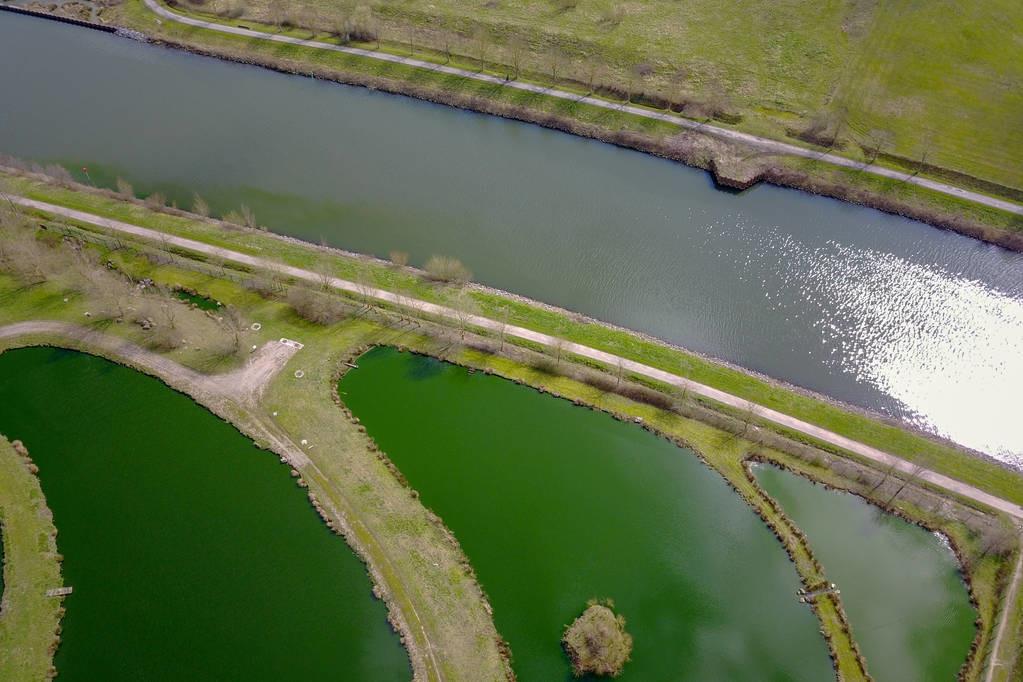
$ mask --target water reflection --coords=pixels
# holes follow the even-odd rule
[[[983,452],[990,452],[1015,465],[1023,467],[1023,434],[1011,427],[1018,410],[1012,395],[1023,379],[1023,280],[1000,288],[935,264],[927,264],[833,239],[813,246],[788,233],[739,224],[731,230],[730,251],[718,250],[715,257],[741,263],[736,270],[742,280],[762,284],[765,303],[788,323],[806,319],[821,343],[808,345],[807,355],[900,401],[905,420]]]

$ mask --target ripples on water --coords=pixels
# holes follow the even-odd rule
[[[788,233],[740,223],[730,228],[730,251],[718,250],[715,257],[732,261],[741,280],[761,285],[766,303],[787,321],[808,317],[821,342],[818,350],[807,351],[807,355],[899,400],[908,422],[994,456],[1023,469],[1023,435],[1017,427],[1019,409],[1018,390],[1023,384],[1023,277],[1003,290],[938,266],[912,262],[904,258],[831,239],[820,245],[810,245]],[[720,235],[720,224],[712,227]]]

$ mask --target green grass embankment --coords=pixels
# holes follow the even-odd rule
[[[473,289],[471,295],[481,314],[501,320],[507,308],[508,323],[561,337],[683,376],[838,433],[1017,503],[1023,503],[1023,477],[994,462],[961,450],[954,446],[814,396],[642,336],[583,319],[569,312],[534,304],[487,289]],[[233,227],[227,230],[218,222],[152,211],[138,202],[131,203],[94,192],[66,189],[21,177],[9,178],[12,190],[29,197],[132,223],[194,240],[312,270],[327,269],[333,275],[355,281],[367,281],[374,286],[435,303],[456,305],[457,290],[429,283],[410,270],[391,267],[378,261],[351,257],[261,231]]]

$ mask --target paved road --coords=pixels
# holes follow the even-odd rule
[[[625,112],[640,117],[666,122],[687,129],[705,133],[773,153],[803,157],[865,172],[881,177],[897,180],[1023,216],[1023,206],[937,181],[832,154],[815,151],[790,144],[689,119],[669,113],[652,110],[520,81],[509,81],[499,77],[422,60],[375,51],[276,34],[271,34],[244,28],[206,21],[172,12],[156,0],[144,0],[145,4],[154,12],[167,20],[199,28],[251,38],[337,52],[409,66],[494,84],[556,98],[575,101],[600,108]]]
[[[510,325],[476,315],[468,315],[451,308],[332,277],[326,282],[335,289],[412,309],[431,315],[499,333],[503,330],[505,334],[551,347],[559,346],[565,351],[665,383],[744,411],[752,409],[757,417],[810,436],[859,455],[886,467],[890,466],[897,470],[1007,514],[1017,519],[1023,519],[1023,507],[933,471],[920,469],[911,462],[817,426],[717,389],[659,369],[606,352],[528,329]],[[172,246],[261,269],[273,269],[287,276],[321,285],[324,277],[317,273],[181,237],[65,207],[13,195],[9,198],[16,204],[155,242],[164,247]]]

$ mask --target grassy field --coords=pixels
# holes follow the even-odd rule
[[[480,289],[470,292],[480,312],[499,320],[507,309],[509,323],[551,334],[613,353],[699,381],[894,454],[1013,501],[1023,504],[1023,476],[956,448],[809,395],[803,394],[705,358],[623,331],[578,318],[570,313],[528,303],[491,291]],[[269,233],[238,228],[224,229],[219,223],[152,212],[139,203],[129,203],[94,193],[70,190],[21,178],[11,178],[12,188],[26,196],[103,215],[249,254],[275,258],[284,263],[313,270],[327,268],[337,276],[356,281],[367,280],[375,286],[433,302],[453,304],[458,291],[428,283],[407,269],[393,268],[379,262],[329,255],[314,246],[280,239]]]
[[[1023,60],[1023,4],[1012,0],[989,0],[965,3],[946,0],[919,2],[902,0],[879,2],[870,27],[836,100],[848,110],[851,130],[866,139],[874,129],[891,135],[891,152],[1016,188],[1023,188]]]
[[[166,287],[185,286],[240,311],[246,321],[260,321],[262,330],[246,335],[246,345],[284,336],[301,340],[306,346],[289,366],[303,369],[301,380],[286,371],[273,380],[256,410],[233,412],[232,421],[255,438],[277,431],[293,441],[308,440],[311,465],[301,469],[302,478],[350,530],[350,541],[375,562],[377,579],[401,608],[415,609],[428,642],[434,642],[445,677],[474,669],[477,680],[501,677],[493,627],[472,574],[458,548],[416,496],[395,478],[359,425],[345,418],[329,397],[340,362],[370,344],[399,345],[489,371],[613,413],[630,420],[638,417],[662,434],[693,447],[732,484],[757,513],[778,532],[805,584],[815,584],[827,576],[798,530],[745,473],[744,461],[751,452],[845,488],[857,483],[837,474],[837,459],[822,453],[809,462],[734,436],[698,420],[636,402],[565,375],[536,369],[536,354],[514,349],[509,357],[478,351],[459,342],[455,330],[403,325],[396,315],[371,310],[326,327],[304,322],[282,301],[257,295],[218,271],[219,266],[178,257],[174,263],[140,255],[131,243],[110,243],[100,250],[100,259],[138,279],[149,278]],[[926,492],[922,498],[906,495],[897,502],[901,511],[948,532],[969,560],[985,634],[991,627],[999,593],[996,577],[1004,559],[977,552],[982,539],[958,519],[980,519],[975,511],[928,503]],[[76,293],[65,303],[65,289],[56,281],[25,288],[0,275],[0,324],[20,319],[63,319],[83,323],[83,310],[96,308],[87,294]],[[844,679],[863,679],[852,639],[844,631],[839,602],[822,599],[817,612],[831,642]],[[102,330],[148,345],[152,337],[135,324],[106,324]],[[204,347],[216,331],[195,324],[183,313],[176,320]],[[204,354],[182,347],[169,354],[180,363],[208,370]],[[245,237],[253,251],[264,251],[269,235],[227,229],[223,238]],[[155,213],[146,224],[181,222],[179,218]],[[411,277],[397,269],[380,267],[380,277]],[[124,210],[147,216],[144,208],[124,206]],[[337,261],[337,267],[359,268],[359,264]],[[979,668],[974,664],[967,679],[975,679]],[[204,314],[192,309],[189,315],[207,320]],[[307,259],[323,258],[317,253],[306,253]],[[438,297],[444,294],[419,283]],[[100,197],[77,195],[91,201]]]
[[[46,590],[63,585],[56,544],[56,530],[38,481],[23,458],[6,439],[0,436],[0,527],[4,552],[4,586],[0,610],[0,678],[8,682],[37,682],[49,677],[63,599],[45,597]]]
[[[326,32],[355,28],[358,33],[377,34],[397,50],[455,54],[486,65],[512,65],[531,78],[576,82],[676,103],[694,116],[742,116],[738,128],[782,139],[791,131],[814,130],[826,139],[836,137],[845,154],[863,155],[862,147],[1023,191],[1023,132],[1023,46],[1016,38],[1023,29],[1023,6],[1010,0],[964,4],[946,0],[924,3],[907,0],[783,0],[746,0],[726,6],[706,0],[631,2],[607,0],[405,0],[398,2],[346,0],[211,0],[190,5],[193,11],[239,15],[241,19]]]

